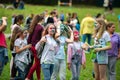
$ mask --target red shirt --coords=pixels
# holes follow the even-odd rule
[[[3,47],[7,47],[6,41],[4,33],[0,32],[0,46]]]

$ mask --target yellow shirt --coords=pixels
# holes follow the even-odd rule
[[[81,26],[80,31],[80,35],[85,34],[93,34],[94,30],[94,25],[95,21],[94,18],[90,17],[86,17],[82,20],[81,24],[80,28]]]

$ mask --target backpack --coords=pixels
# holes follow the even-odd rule
[[[42,57],[42,53],[44,49],[46,42],[42,42],[40,43],[38,42],[35,46],[35,48],[37,52],[37,57],[40,59]],[[46,39],[46,36],[45,37]]]

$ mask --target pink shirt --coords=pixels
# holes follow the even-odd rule
[[[72,57],[74,53],[74,48],[73,44],[68,44],[68,48],[67,53],[68,54],[67,59],[67,63],[71,63]],[[84,51],[82,51],[82,63],[83,65],[86,61],[86,59]],[[79,43],[78,45],[80,45]]]
[[[7,47],[6,41],[4,33],[0,32],[0,46],[3,47]]]

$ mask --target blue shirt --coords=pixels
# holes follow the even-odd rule
[[[60,59],[65,59],[65,53],[64,46],[66,42],[66,37],[64,36],[60,36],[59,38],[58,36],[59,44],[59,49],[56,55],[55,54],[55,58]]]

